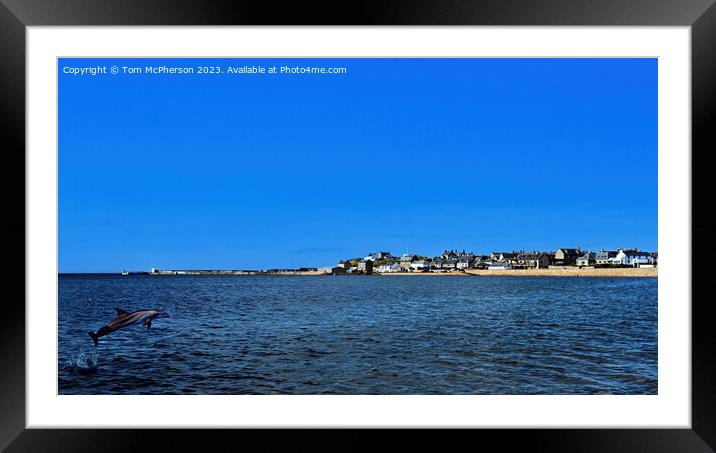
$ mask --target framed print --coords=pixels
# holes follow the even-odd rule
[[[711,451],[715,443],[712,341],[704,299],[694,290],[705,267],[692,254],[692,241],[704,238],[712,226],[693,202],[709,192],[698,161],[712,142],[715,10],[709,2],[653,3],[642,7],[544,2],[540,5],[459,2],[448,7],[391,4],[380,11],[358,9],[352,18],[289,9],[273,11],[245,2],[208,11],[196,6],[65,3],[6,2],[1,11],[5,64],[2,69],[9,194],[14,175],[23,174],[24,202],[9,200],[8,235],[24,236],[24,285],[20,291],[17,259],[6,260],[5,281],[24,295],[7,304],[2,355],[5,367],[3,445],[8,451],[125,448],[129,442],[160,446],[180,428],[481,428],[480,435],[497,437],[507,427],[554,449]],[[211,436],[216,445],[233,435],[225,429]]]

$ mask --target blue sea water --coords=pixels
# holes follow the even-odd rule
[[[582,394],[656,394],[658,390],[657,359],[657,278],[370,276],[336,276],[314,277],[284,276],[160,276],[80,275],[59,275],[59,313],[58,390],[60,394]],[[87,332],[97,330],[116,316],[115,307],[130,311],[142,308],[163,308],[171,317],[154,319],[150,330],[138,324],[101,338],[96,351]]]

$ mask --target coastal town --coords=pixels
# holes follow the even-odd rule
[[[542,269],[572,267],[582,268],[599,267],[622,268],[653,267],[657,266],[657,253],[640,251],[635,249],[620,249],[615,251],[601,250],[597,252],[585,251],[578,248],[560,248],[553,252],[525,251],[493,252],[489,255],[479,255],[463,250],[445,250],[440,256],[430,257],[413,254],[406,254],[396,257],[387,252],[370,253],[362,258],[354,258],[339,262],[334,266],[318,268],[319,272],[330,274],[355,274],[414,272],[420,273],[431,272],[459,272],[472,269],[493,270]]]
[[[600,250],[596,252],[577,248],[560,248],[551,252],[535,251],[525,251],[493,252],[488,255],[477,254],[463,250],[445,250],[439,256],[428,256],[406,253],[396,257],[387,251],[371,252],[364,256],[340,260],[334,265],[322,267],[307,267],[291,269],[235,270],[197,270],[193,269],[171,270],[153,268],[148,272],[132,272],[122,271],[123,275],[141,274],[156,275],[263,275],[267,274],[288,275],[416,275],[424,274],[443,275],[515,275],[529,271],[535,271],[525,275],[589,275],[590,269],[594,275],[655,276],[658,263],[658,253],[634,249]],[[651,269],[651,271],[637,273],[625,271],[615,272],[620,269]],[[572,271],[584,271],[578,274]]]

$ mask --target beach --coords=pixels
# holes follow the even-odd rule
[[[654,278],[658,277],[658,268],[574,268],[552,269],[524,269],[502,270],[489,270],[469,269],[462,272],[447,272],[443,273],[431,272],[406,272],[388,273],[378,274],[384,276],[480,276],[519,276],[530,277],[541,276],[564,277],[641,277]]]

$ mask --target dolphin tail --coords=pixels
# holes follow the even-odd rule
[[[93,332],[88,332],[89,336],[91,337],[94,342],[95,348],[98,344],[98,340],[99,338],[97,334]]]

